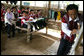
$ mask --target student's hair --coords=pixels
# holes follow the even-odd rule
[[[28,12],[26,11],[22,11],[22,15],[24,13],[28,14]]]
[[[27,7],[27,11],[29,8],[30,7]]]
[[[10,7],[7,7],[6,10],[8,9],[12,10],[11,9]]]
[[[11,9],[16,9],[16,7],[12,7]]]
[[[35,11],[31,9],[30,12],[33,11]]]
[[[26,8],[22,6],[21,8],[24,9]]]
[[[38,13],[40,10],[37,10]]]
[[[71,5],[68,5],[66,9],[68,13],[69,10],[75,9],[78,13],[78,6],[74,4],[69,4]]]

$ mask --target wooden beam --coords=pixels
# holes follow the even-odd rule
[[[77,42],[81,42],[79,41],[83,38],[81,37],[83,33],[83,23],[82,21],[81,27],[79,31],[78,37],[76,38],[73,46],[70,52],[70,54],[74,53],[77,49],[80,43]]]
[[[22,1],[20,1],[20,10],[22,6]]]
[[[79,40],[77,45],[75,49],[76,50],[78,50],[79,47],[83,38],[83,31],[82,33]]]
[[[60,8],[60,1],[58,1],[58,11]]]
[[[49,11],[51,7],[51,1],[49,1],[48,8],[48,19],[49,17]]]
[[[51,7],[51,1],[49,1],[48,6],[48,20],[49,18],[49,11]],[[46,35],[48,32],[48,25],[47,23],[46,30]],[[48,21],[47,22],[48,24]]]

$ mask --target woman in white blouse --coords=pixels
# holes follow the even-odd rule
[[[7,8],[7,11],[5,15],[5,23],[8,36],[9,39],[11,37],[10,33],[11,35],[11,28],[12,30],[12,37],[14,37],[15,33],[15,27],[13,23],[13,21],[15,18],[14,19],[14,15],[11,11],[10,8]]]

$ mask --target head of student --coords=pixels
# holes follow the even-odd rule
[[[70,17],[74,20],[75,19],[76,19],[78,12],[78,6],[74,4],[69,4],[71,5],[68,5],[66,9],[69,16]]]
[[[34,12],[35,11],[31,9],[30,11],[32,15]]]
[[[10,7],[8,7],[7,10],[8,13],[12,12],[11,11]]]
[[[41,13],[41,10],[37,10],[37,13]]]
[[[28,14],[28,12],[26,11],[22,11],[23,16],[27,16]]]
[[[22,7],[22,11],[25,11],[25,9],[26,8]]]

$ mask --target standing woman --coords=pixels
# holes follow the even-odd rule
[[[11,36],[11,28],[12,30],[12,37],[16,36],[15,35],[15,27],[13,23],[12,22],[15,18],[13,13],[11,12],[10,8],[7,8],[7,11],[5,15],[5,22],[7,33],[9,39]]]

